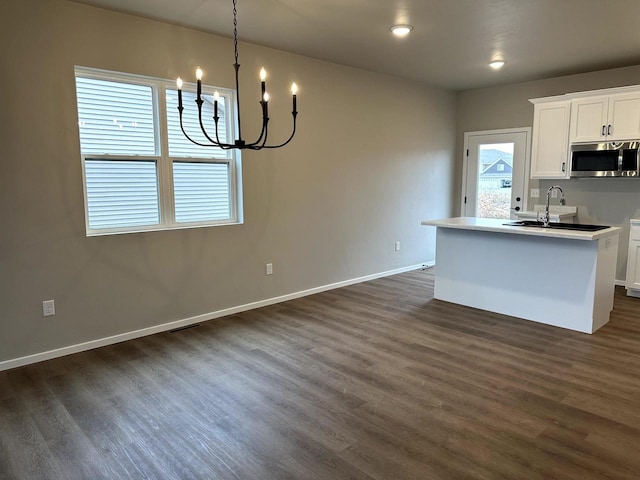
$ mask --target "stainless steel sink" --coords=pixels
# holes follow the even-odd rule
[[[506,223],[503,225],[543,228],[556,229],[571,230],[593,232],[611,227],[604,225],[577,224],[571,223],[567,223],[555,222],[549,223],[549,225],[545,227],[541,221],[529,220],[525,220],[521,221],[517,221]]]

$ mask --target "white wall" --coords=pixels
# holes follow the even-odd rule
[[[247,44],[240,44],[242,92],[257,88],[257,70],[264,64],[270,72],[271,114],[274,137],[284,137],[290,127],[288,87],[293,78],[299,83],[299,134],[285,149],[243,153],[244,225],[86,238],[81,173],[74,81],[74,64],[164,78],[187,77],[198,63],[208,73],[207,82],[233,88],[233,41],[171,25],[60,0],[4,0],[0,5],[0,87],[2,156],[0,160],[0,329],[0,362],[341,281],[418,264],[434,258],[434,231],[419,225],[422,219],[450,216],[452,210],[456,93]],[[249,101],[241,111],[247,136],[258,129],[258,108]],[[42,300],[56,299],[57,316],[43,319],[41,311]],[[274,263],[274,276],[264,276],[264,264]],[[401,241],[401,252],[394,252],[394,241]]]

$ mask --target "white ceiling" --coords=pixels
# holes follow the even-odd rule
[[[354,67],[421,81],[434,85],[459,90],[617,67],[640,64],[640,0],[238,0],[238,34],[240,40]],[[75,0],[80,2],[160,20],[229,37],[232,37],[232,0]],[[392,36],[388,30],[393,23],[409,23],[415,28],[409,37],[400,40]],[[500,72],[489,69],[488,64],[496,54],[507,62]]]

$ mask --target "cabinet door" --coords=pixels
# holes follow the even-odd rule
[[[568,101],[541,103],[534,105],[534,118],[532,144],[531,171],[531,178],[568,178],[568,139],[570,104]]]
[[[608,141],[631,140],[635,140],[640,138],[640,93],[626,94],[614,95],[609,98],[608,120],[607,127]]]
[[[571,108],[570,142],[574,143],[585,142],[595,142],[604,141],[606,137],[607,131],[608,96],[593,97],[576,99],[572,101]]]

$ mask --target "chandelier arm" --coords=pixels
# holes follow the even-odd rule
[[[266,148],[270,149],[279,148],[284,146],[288,144],[293,138],[296,132],[296,121],[297,113],[296,111],[293,115],[293,129],[291,134],[289,138],[284,142],[278,145],[265,145],[261,148]]]
[[[269,117],[263,119],[263,128],[259,138],[253,143],[248,146],[253,150],[260,150],[265,147],[268,135],[268,127]]]
[[[199,146],[206,147],[210,147],[213,145],[200,143],[192,139],[187,133],[183,125],[182,110],[181,111],[179,106],[180,113],[179,118],[180,116],[180,127],[185,137],[192,143]]]
[[[219,119],[218,117],[214,117],[215,129],[215,134],[218,145],[226,145],[221,142],[220,141],[219,137],[218,124]]]
[[[268,126],[269,118],[266,114],[265,110],[264,101],[259,101],[262,106],[263,114],[263,121],[261,131],[259,137],[254,142],[247,144],[251,147],[258,145],[262,142],[263,146],[266,142],[268,134]]]
[[[211,145],[201,145],[204,146],[208,146],[219,147],[223,149],[228,149],[233,148],[233,144],[228,144],[217,141],[210,137],[205,128],[202,117],[202,106],[203,102],[201,99],[200,101],[196,100],[196,102],[198,105],[198,115],[200,127],[203,134],[210,143],[211,141]],[[216,123],[216,137],[218,137],[218,129]]]

